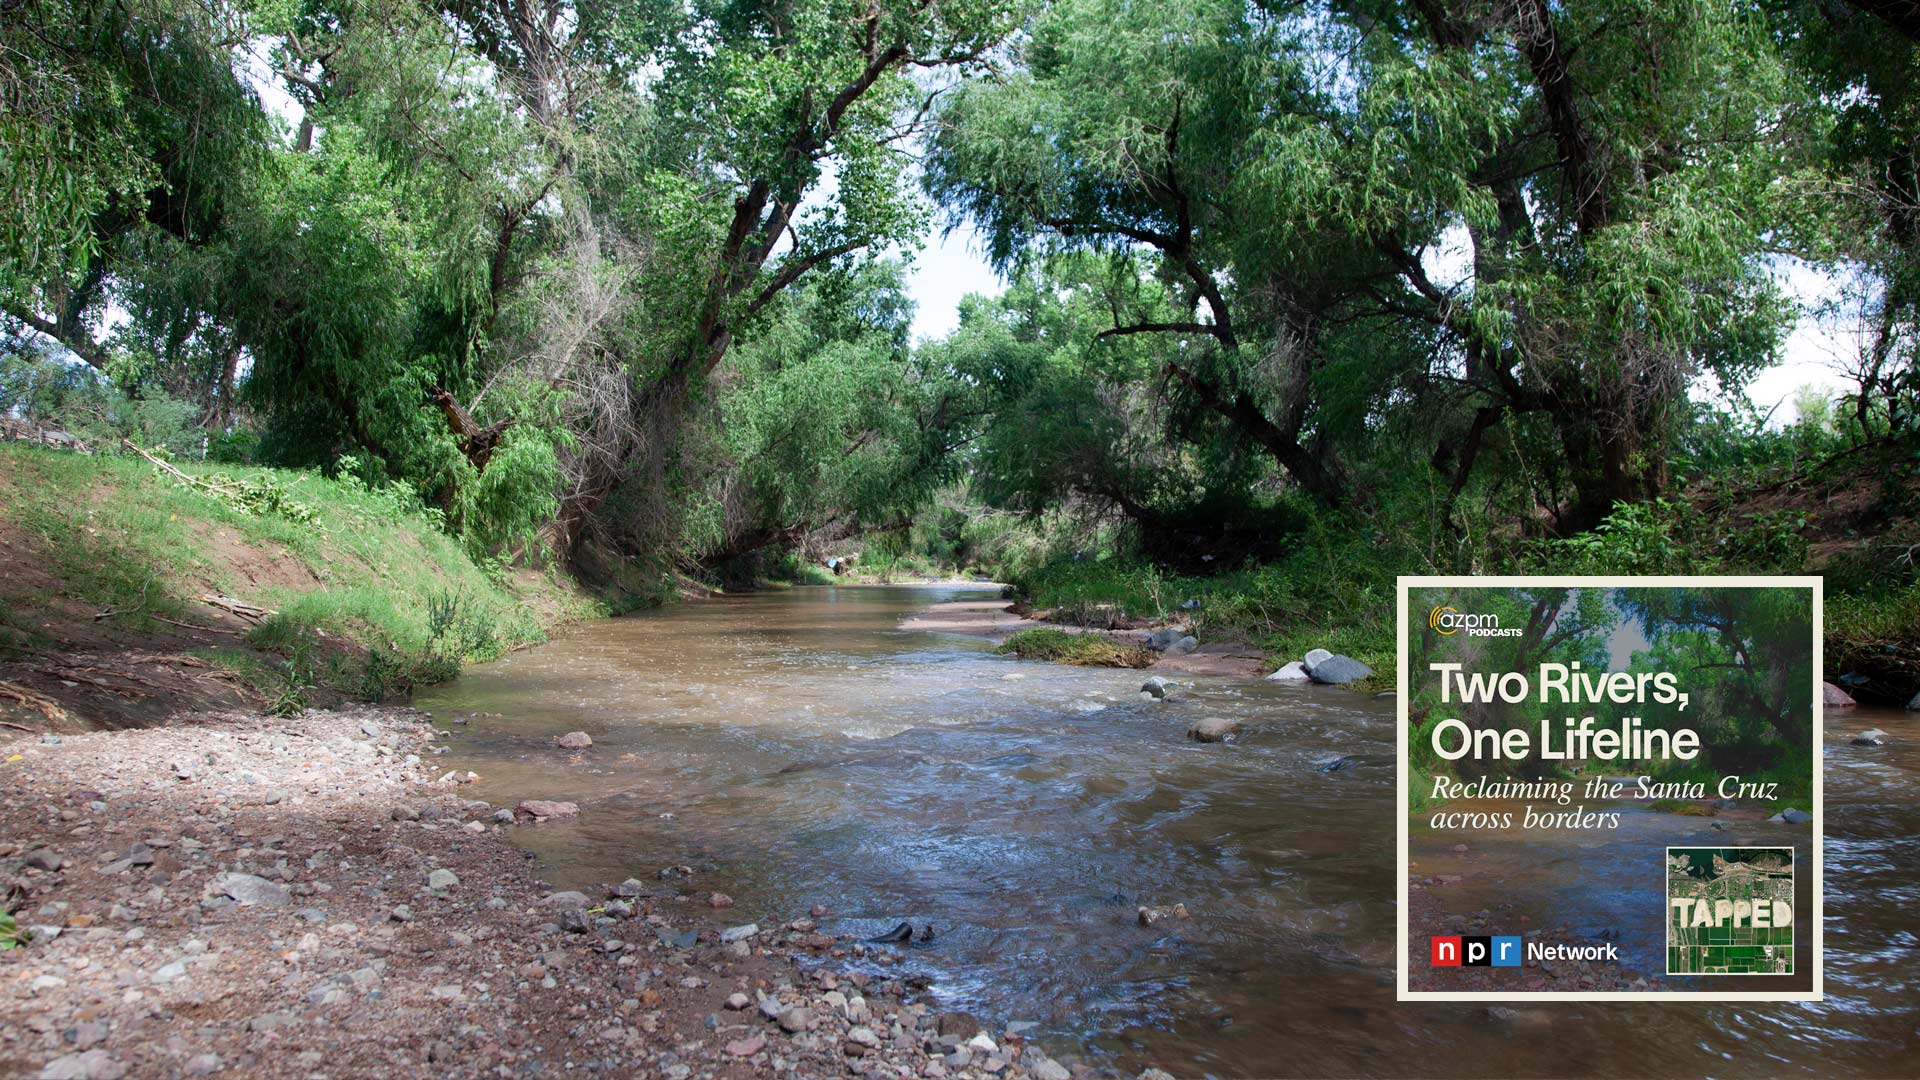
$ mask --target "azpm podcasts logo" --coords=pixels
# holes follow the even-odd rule
[[[1430,945],[1430,963],[1435,967],[1521,967],[1524,954],[1522,936],[1509,936],[1433,936]]]
[[[1428,623],[1431,629],[1442,635],[1451,635],[1464,630],[1468,636],[1485,637],[1520,637],[1524,632],[1519,628],[1503,628],[1498,615],[1487,613],[1464,613],[1450,605],[1436,605],[1430,610]]]

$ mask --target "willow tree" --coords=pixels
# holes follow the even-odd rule
[[[575,538],[589,525],[620,547],[622,532],[671,511],[710,464],[679,454],[678,435],[712,399],[706,392],[735,344],[788,288],[815,272],[850,269],[877,251],[918,238],[926,214],[909,182],[911,144],[942,72],[980,65],[1013,23],[1007,4],[994,0],[853,4],[824,0],[783,3],[697,2],[672,15],[646,79],[645,116],[630,120],[639,134],[592,167],[586,183],[593,216],[617,235],[641,239],[646,251],[645,282],[603,340],[629,379],[625,419],[609,446],[586,463],[567,495],[562,525]]]
[[[1796,97],[1754,12],[1707,3],[1590,5],[1399,3],[1264,4],[1203,0],[1148,6],[1105,0],[1067,0],[1038,19],[1010,78],[969,86],[944,108],[929,175],[933,191],[987,227],[1003,261],[1032,248],[1104,250],[1135,259],[1184,293],[1178,313],[1144,318],[1120,309],[1107,335],[1176,337],[1163,369],[1176,388],[1223,415],[1322,502],[1343,501],[1342,465],[1383,416],[1404,411],[1411,394],[1445,403],[1421,428],[1431,460],[1455,495],[1472,477],[1489,434],[1512,418],[1545,420],[1559,443],[1538,498],[1562,529],[1591,525],[1617,500],[1651,497],[1667,487],[1666,444],[1673,407],[1697,372],[1712,366],[1736,383],[1770,352],[1782,312],[1767,288],[1761,257],[1796,156],[1805,150]],[[1372,363],[1332,362],[1372,351]]]

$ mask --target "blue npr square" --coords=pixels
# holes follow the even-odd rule
[[[1524,953],[1523,940],[1521,936],[1494,936],[1491,941],[1490,966],[1503,967],[1517,967],[1522,965]]]

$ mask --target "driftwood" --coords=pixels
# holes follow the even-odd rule
[[[12,682],[0,681],[0,695],[37,710],[51,721],[58,723],[67,720],[67,715],[62,707],[52,699]]]
[[[254,605],[229,596],[214,594],[204,594],[199,599],[203,602],[254,623],[258,623],[276,614],[275,610]]]
[[[514,423],[511,417],[482,429],[469,413],[450,392],[439,386],[433,386],[429,392],[429,400],[440,408],[450,429],[456,437],[463,452],[477,472],[483,472],[504,433]]]

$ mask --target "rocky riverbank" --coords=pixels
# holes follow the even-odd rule
[[[0,745],[0,889],[28,943],[0,951],[0,996],[10,1021],[0,1031],[0,1075],[37,1077],[660,1076],[1032,1077],[1046,1080],[1095,1075],[1089,1064],[1055,1062],[1019,1033],[985,1029],[966,1013],[942,1012],[889,974],[892,949],[818,933],[814,914],[742,912],[676,868],[656,868],[593,892],[553,891],[507,833],[541,826],[531,815],[462,798],[460,778],[435,767],[435,732],[422,712],[368,707],[287,718],[201,713],[169,728],[15,739]]]

